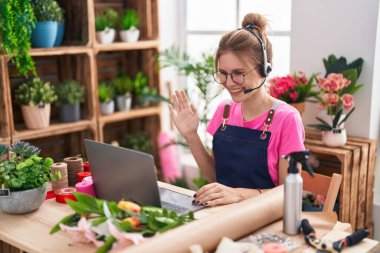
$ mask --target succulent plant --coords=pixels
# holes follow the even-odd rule
[[[3,158],[1,157],[9,153],[9,149],[6,145],[2,144],[0,144],[0,160]]]
[[[118,20],[118,13],[114,10],[110,8],[106,8],[101,14],[96,15],[95,20],[95,28],[97,32],[103,31],[107,28],[115,28],[117,24]]]
[[[100,82],[98,88],[98,94],[100,102],[107,102],[113,99],[114,97],[114,91],[113,87],[105,82]]]
[[[39,154],[41,150],[37,147],[34,146],[27,142],[23,141],[16,142],[18,143],[13,144],[9,150],[25,158],[30,157],[34,155],[38,155]]]
[[[120,25],[121,25],[121,29],[123,30],[138,29],[139,25],[139,17],[135,9],[127,9],[123,15],[122,14]]]
[[[39,21],[52,21],[63,22],[63,10],[55,0],[31,0],[31,4],[32,4],[34,10],[34,14],[38,22]]]
[[[56,92],[58,97],[57,104],[60,105],[66,104],[71,105],[75,105],[80,103],[84,101],[85,88],[78,82],[74,80],[66,80],[56,87]]]
[[[31,106],[35,105],[46,104],[54,102],[57,100],[57,96],[55,93],[54,89],[49,82],[44,82],[39,78],[35,78],[26,83],[22,83],[16,90],[15,95],[16,103],[23,105],[27,105]]]

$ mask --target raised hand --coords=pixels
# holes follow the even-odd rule
[[[174,106],[169,105],[172,120],[180,133],[185,139],[188,139],[195,134],[197,134],[197,130],[199,125],[200,120],[196,109],[193,104],[190,103],[184,91],[175,91],[175,95],[172,95],[172,102]]]

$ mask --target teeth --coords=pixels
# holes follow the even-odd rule
[[[233,89],[229,90],[234,93],[239,92],[243,89],[240,88],[238,89],[231,90]]]

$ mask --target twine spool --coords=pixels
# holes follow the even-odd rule
[[[62,162],[58,163],[54,163],[51,167],[51,171],[53,174],[57,172],[60,172],[61,174],[61,179],[52,181],[52,189],[53,189],[55,193],[57,190],[68,186],[68,179],[67,164]]]
[[[67,163],[68,177],[68,182],[69,186],[76,186],[74,185],[78,182],[77,178],[77,175],[78,173],[83,171],[83,159],[80,157],[68,157],[64,159],[64,162]]]

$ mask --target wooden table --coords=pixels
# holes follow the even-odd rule
[[[95,252],[95,247],[91,245],[74,244],[69,235],[63,232],[59,232],[53,235],[48,235],[51,229],[61,218],[73,212],[67,205],[56,203],[54,199],[46,201],[38,210],[32,213],[23,215],[11,215],[0,212],[0,240],[21,250],[29,253],[43,253],[50,252],[54,253],[67,252],[85,253],[90,252]],[[330,224],[336,222],[336,216],[328,215],[320,213],[309,214],[305,215],[315,227],[318,233],[322,235],[321,231],[327,228],[332,229],[325,224]],[[208,208],[198,211],[195,216],[198,219],[202,219],[217,212],[223,210],[223,206]],[[379,247],[378,243],[372,240],[365,239],[367,242],[359,247],[360,251],[353,252],[374,252]],[[189,190],[166,184],[159,182],[159,185],[190,195],[195,193]],[[259,231],[270,230],[281,231],[282,226],[281,220],[263,228]],[[14,249],[10,249],[4,246],[2,250],[0,246],[0,252],[4,253],[13,252],[18,252]],[[297,239],[303,243],[302,235],[297,235]],[[345,230],[348,226],[344,226],[339,230]],[[344,235],[342,231],[338,231],[340,236]],[[305,245],[303,248],[307,248]]]

